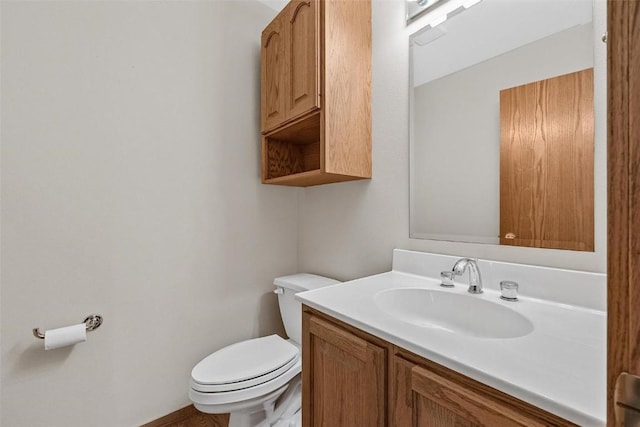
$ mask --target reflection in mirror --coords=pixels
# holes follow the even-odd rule
[[[411,36],[410,117],[411,144],[410,151],[411,183],[410,234],[417,238],[594,251],[593,155],[594,151],[592,2],[588,0],[553,1],[549,0],[484,0],[467,10],[461,9],[450,14],[448,19],[438,25],[431,25]]]
[[[459,8],[468,9],[482,0],[406,0],[407,17],[407,21],[410,22],[418,18],[424,17],[427,25],[434,26],[445,21],[452,12],[459,12]],[[429,18],[425,17],[429,14]]]
[[[426,13],[430,10],[433,10],[437,5],[442,3],[447,0],[407,0],[406,4],[407,10],[407,21],[410,21],[419,17]]]

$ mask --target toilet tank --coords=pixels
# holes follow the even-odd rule
[[[301,273],[275,278],[274,283],[277,289],[274,292],[278,295],[278,299],[281,317],[288,337],[301,345],[302,313],[302,304],[296,300],[294,296],[296,293],[314,289],[339,283],[339,281],[325,277],[306,273]]]

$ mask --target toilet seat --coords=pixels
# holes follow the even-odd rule
[[[264,374],[248,380],[218,384],[204,384],[193,379],[192,387],[196,390],[202,392],[227,392],[245,389],[268,382],[281,375],[295,365],[300,356],[296,355],[295,357],[282,366]]]
[[[196,365],[192,371],[192,388],[202,392],[226,392],[244,389],[267,382],[281,375],[294,365],[300,354],[298,347],[276,335],[264,337],[243,341],[226,347],[211,354]]]
[[[193,368],[190,383],[190,396],[195,403],[210,405],[229,404],[255,398],[262,395],[267,394],[287,384],[293,377],[301,372],[301,360],[299,347],[290,340],[286,340],[276,335],[253,339],[234,344],[217,351],[204,359]]]

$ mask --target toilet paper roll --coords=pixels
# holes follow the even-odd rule
[[[75,325],[45,331],[44,346],[46,351],[75,344],[86,341],[86,325],[83,323]]]

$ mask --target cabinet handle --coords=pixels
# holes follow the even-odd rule
[[[292,25],[296,21],[298,13],[303,6],[311,7],[311,2],[309,1],[305,2],[304,0],[303,2],[299,3],[297,7],[295,9],[292,15],[290,22]]]
[[[614,412],[617,425],[631,426],[640,424],[640,377],[624,372],[618,376],[616,381],[615,394],[615,405]]]

